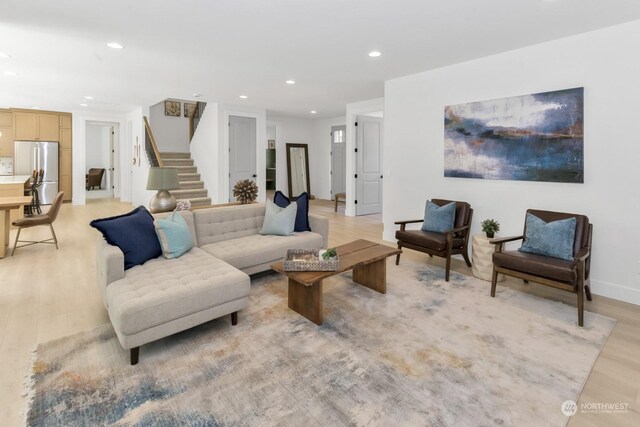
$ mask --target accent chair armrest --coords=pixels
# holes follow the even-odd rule
[[[327,248],[329,239],[329,222],[328,218],[318,215],[310,214],[308,216],[310,229],[314,232],[323,235],[323,248]]]
[[[574,258],[575,262],[584,262],[590,255],[590,248],[589,246],[581,248],[577,254],[576,254]]]
[[[452,234],[460,232],[470,228],[470,225],[467,225],[463,226],[451,229],[443,233],[446,234]]]
[[[514,236],[501,238],[493,239],[491,239],[488,243],[496,245],[496,252],[501,252],[503,244],[508,242],[520,240],[524,238],[523,234],[518,236]]]
[[[106,289],[109,284],[117,280],[124,278],[124,255],[118,247],[108,244],[101,236],[96,243],[96,259],[97,281],[98,285],[103,297],[103,301],[106,307]]]
[[[396,225],[400,225],[400,231],[405,231],[406,225],[407,224],[416,223],[420,223],[424,221],[424,219],[417,219],[415,220],[396,221],[395,223]]]

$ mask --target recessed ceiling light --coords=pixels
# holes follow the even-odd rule
[[[80,106],[84,107],[88,107],[88,104],[84,103],[81,103]]]
[[[239,97],[242,99],[246,99],[249,97],[246,95],[240,95]]]
[[[37,106],[33,106],[33,107],[30,108],[33,109],[38,110],[41,108]]]
[[[92,100],[95,98],[92,96],[85,96],[84,98],[88,100]]]
[[[293,80],[288,80],[287,79],[286,84],[293,85],[295,84],[295,81]]]
[[[114,49],[122,49],[125,47],[121,44],[116,42],[111,42],[107,43],[107,46]]]
[[[16,76],[17,74],[16,72],[10,71],[4,71],[3,74],[9,76]]]
[[[315,114],[318,112],[315,110],[311,110],[310,112],[311,114]]]
[[[10,55],[6,53],[0,52],[0,58],[11,58],[11,55]]]
[[[199,93],[193,93],[193,97],[197,97],[196,98],[203,96]]]
[[[377,57],[381,56],[381,52],[377,51],[373,51],[369,52],[368,56],[371,57]]]

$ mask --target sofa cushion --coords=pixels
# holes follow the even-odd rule
[[[443,233],[454,228],[456,209],[456,203],[452,202],[443,206],[438,205],[429,200],[428,199],[425,206],[424,221],[421,228],[423,231],[432,232]]]
[[[309,208],[309,196],[307,192],[303,192],[296,198],[297,208],[295,224],[295,228],[294,231],[312,231],[309,224],[308,214]],[[279,190],[274,193],[274,203],[280,207],[285,208],[291,203],[290,199]]]
[[[447,242],[445,234],[418,230],[406,230],[404,231],[398,230],[395,235],[396,239],[405,243],[411,244],[422,247],[427,247],[439,251],[445,251]],[[454,237],[452,241],[452,248],[458,248],[464,246],[464,241],[462,238]]]
[[[517,250],[524,252],[548,256],[565,260],[573,260],[574,243],[576,227],[576,217],[547,222],[530,213],[526,213],[525,236],[522,246]]]
[[[258,234],[262,227],[265,213],[265,204],[248,204],[246,205],[240,205],[197,210],[193,212],[198,244],[201,247],[208,244]]]
[[[125,278],[114,282],[108,285],[106,292],[109,315],[114,327],[128,336],[205,309],[248,296],[250,288],[250,280],[248,276],[225,262],[214,258],[199,248],[193,248],[180,258],[172,259],[159,258],[149,261],[143,265],[134,267],[127,271]]]
[[[119,247],[124,255],[125,270],[144,263],[151,259],[156,258],[163,254],[155,230],[153,223],[154,219],[144,206],[139,206],[130,212],[125,214],[108,218],[97,219],[90,222],[90,226],[95,228],[100,231],[107,242],[112,245]]]
[[[164,257],[168,259],[177,258],[181,256],[193,247],[193,239],[191,233],[187,224],[183,217],[179,213],[174,211],[165,218],[155,218],[154,224],[159,241],[161,245]]]
[[[296,232],[290,236],[261,235],[257,234],[234,239],[222,241],[202,246],[202,249],[237,268],[242,269],[266,263],[274,262],[281,259],[286,255],[287,249],[293,248],[308,249],[320,248],[323,247],[323,236],[319,234],[311,232]]]
[[[297,204],[294,202],[283,208],[270,201],[267,201],[264,220],[260,234],[265,235],[272,235],[289,236],[294,232],[297,208]]]
[[[577,279],[577,267],[575,261],[568,261],[547,256],[516,251],[505,251],[507,252],[494,253],[492,259],[495,266],[511,269],[563,282],[575,283]]]
[[[186,210],[178,210],[176,211],[168,212],[152,214],[155,219],[166,218],[174,213],[179,214],[185,221],[188,227],[191,234],[194,246],[199,246],[196,233],[194,219],[194,215],[192,211]]]

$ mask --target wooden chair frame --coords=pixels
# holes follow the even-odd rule
[[[446,237],[447,242],[446,249],[441,251],[405,242],[398,241],[398,250],[404,247],[425,253],[427,253],[430,257],[434,256],[442,257],[446,259],[445,281],[449,281],[450,274],[451,256],[457,254],[462,255],[468,267],[472,266],[471,262],[468,255],[468,248],[470,229],[473,216],[473,208],[469,209],[469,217],[467,225],[449,230],[443,233]],[[405,231],[407,224],[418,223],[424,222],[424,219],[415,219],[417,220],[397,221],[394,223],[400,226],[400,231]],[[454,234],[462,232],[463,246],[459,248],[452,248]],[[396,265],[399,265],[400,255],[402,254],[397,254],[396,259]]]
[[[590,278],[586,277],[586,264],[589,260],[592,241],[592,224],[589,224],[588,231],[588,240],[587,245],[580,250],[574,257],[577,269],[577,277],[576,284],[569,283],[538,276],[515,270],[499,267],[494,264],[493,271],[491,289],[491,296],[495,298],[498,274],[502,274],[518,278],[528,282],[533,282],[574,293],[577,295],[578,324],[583,328],[584,318],[584,298],[585,294],[588,301],[592,300],[590,288]],[[518,236],[508,237],[490,240],[490,243],[495,244],[496,248],[495,253],[502,252],[503,245],[508,242],[521,240],[525,237],[522,235]]]

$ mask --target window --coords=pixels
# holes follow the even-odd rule
[[[345,141],[345,131],[343,130],[333,131],[333,143],[344,143]]]

